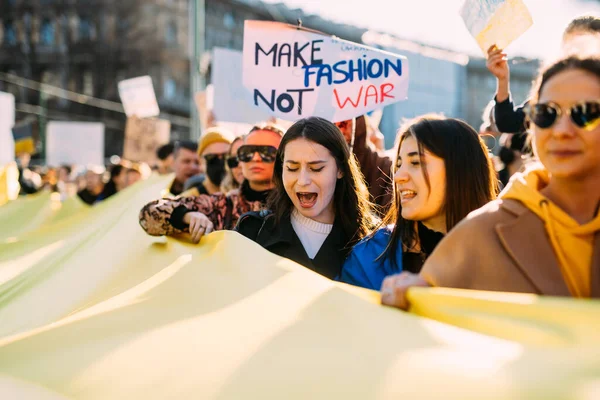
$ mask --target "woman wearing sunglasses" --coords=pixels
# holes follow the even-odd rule
[[[496,198],[498,185],[493,166],[485,145],[475,130],[463,121],[434,115],[424,115],[408,122],[399,130],[397,151],[393,179],[395,184],[393,188],[394,199],[381,228],[355,246],[343,267],[339,280],[358,286],[379,290],[385,277],[401,271],[419,272],[428,256],[432,253],[445,234],[451,230],[472,211],[481,207]]]
[[[386,278],[382,287],[382,303],[406,309],[409,304],[405,291],[411,286],[437,286],[484,290],[518,292],[586,298],[600,298],[600,58],[583,59],[570,57],[550,65],[539,76],[527,114],[530,121],[535,153],[541,163],[514,177],[498,200],[473,213],[453,230],[430,257],[418,276],[406,273]]]
[[[275,254],[288,258],[326,277],[333,278],[337,276],[352,245],[365,236],[378,220],[373,216],[368,198],[369,194],[355,159],[351,154],[343,135],[335,125],[321,118],[311,117],[297,122],[291,126],[284,136],[278,151],[274,166],[274,188],[268,200],[268,212],[250,213],[242,216],[236,230]]]
[[[261,125],[253,128],[249,134],[244,137],[244,142],[237,151],[237,158],[240,163],[245,179],[238,192],[227,194],[202,195],[190,197],[181,197],[173,200],[165,199],[154,201],[143,207],[140,213],[139,219],[141,227],[151,236],[173,235],[189,232],[192,242],[198,243],[203,235],[215,230],[230,230],[235,227],[240,216],[250,211],[257,211],[264,208],[268,194],[273,186],[272,178],[275,156],[284,131],[273,125]]]

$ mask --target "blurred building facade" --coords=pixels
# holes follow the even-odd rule
[[[17,121],[34,121],[34,131],[42,130],[49,120],[103,121],[106,126],[106,155],[121,154],[125,122],[124,114],[107,109],[90,106],[83,98],[79,103],[40,89],[39,82],[80,94],[119,103],[117,81],[146,74],[152,77],[161,110],[172,123],[172,138],[189,138],[191,31],[191,0],[5,0],[0,3],[0,90],[14,93],[17,99]],[[390,147],[401,120],[428,112],[435,112],[462,118],[477,128],[481,122],[481,113],[494,94],[495,84],[482,59],[473,58],[345,24],[338,24],[281,4],[264,3],[258,0],[205,0],[205,49],[208,54],[215,46],[242,50],[244,19],[271,20],[294,24],[300,19],[305,26],[349,40],[396,52],[407,56],[410,68],[409,100],[389,107],[385,110],[381,128]],[[536,63],[523,63],[513,68],[511,76],[512,91],[516,101],[524,101],[536,68]],[[206,82],[210,83],[210,68],[201,69]]]

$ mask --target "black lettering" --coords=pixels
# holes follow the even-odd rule
[[[316,46],[317,43],[321,43],[325,41],[323,40],[313,40],[311,44],[311,65],[320,64],[324,63],[322,59],[316,59],[315,57],[315,53],[320,51],[322,49],[321,48]]]
[[[262,94],[258,89],[254,89],[254,102],[257,107],[258,105],[258,98],[260,97],[263,101],[271,110],[272,111],[274,111],[275,103],[275,90],[271,90],[271,101],[269,102]]]
[[[305,92],[311,92],[315,90],[313,89],[294,89],[292,90],[287,90],[287,92],[291,92],[292,93],[297,92],[298,94],[298,114],[301,115],[302,115],[303,94]]]
[[[291,65],[291,54],[292,50],[290,45],[286,43],[287,44],[282,44],[279,49],[278,63],[277,64],[280,68],[282,64],[282,59],[283,57],[287,57],[287,66],[290,67]],[[288,50],[285,53],[284,50]]]
[[[286,93],[283,93],[278,97],[277,102],[277,106],[280,111],[285,113],[289,113],[294,107],[294,102],[292,96]],[[284,101],[287,101],[288,103],[285,107],[283,104]]]
[[[274,67],[276,66],[276,62],[277,44],[274,44],[272,48],[267,52],[261,47],[259,43],[255,43],[255,65],[259,65],[259,51],[263,53],[263,54],[267,56],[272,53],[273,53],[273,59],[272,66]]]
[[[302,55],[302,51],[308,47],[310,43],[307,42],[304,46],[300,47],[299,46],[298,42],[294,42],[294,66],[297,67],[298,65],[298,60],[300,60],[302,64],[302,66],[304,66],[308,65],[305,59],[304,59]]]

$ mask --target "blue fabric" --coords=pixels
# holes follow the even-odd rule
[[[336,280],[349,284],[375,290],[380,290],[384,278],[390,275],[396,274],[402,272],[402,247],[399,248],[396,254],[396,266],[394,266],[389,257],[385,256],[378,260],[376,259],[383,253],[389,242],[393,227],[392,225],[380,229],[371,236],[364,239],[355,245],[343,266],[340,275]]]

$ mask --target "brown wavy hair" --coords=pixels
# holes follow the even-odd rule
[[[298,121],[290,127],[284,135],[278,150],[274,168],[273,182],[275,186],[268,199],[268,208],[274,213],[277,225],[285,217],[289,216],[294,206],[285,189],[282,177],[284,156],[287,144],[295,140],[303,138],[327,148],[336,161],[338,169],[342,172],[343,176],[337,180],[333,198],[336,221],[340,222],[346,235],[349,239],[348,246],[352,246],[359,240],[371,232],[378,222],[372,211],[372,206],[369,200],[369,193],[362,174],[355,157],[350,150],[341,131],[332,123],[322,118],[316,117],[311,117]]]

